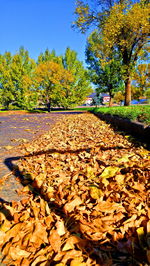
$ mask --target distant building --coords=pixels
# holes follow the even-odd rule
[[[85,105],[94,105],[98,102],[100,98],[102,98],[101,100],[102,104],[110,103],[109,102],[110,98],[109,94],[105,93],[100,93],[99,97],[97,97],[97,95],[95,92],[86,97]]]

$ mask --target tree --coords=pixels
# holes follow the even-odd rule
[[[84,101],[87,95],[91,93],[92,92],[90,84],[87,70],[84,67],[82,62],[78,60],[77,55],[77,53],[69,48],[67,48],[65,52],[65,54],[62,58],[62,63],[65,69],[67,70],[73,75],[74,79],[70,86],[68,87],[64,87],[63,90],[64,93],[62,98],[61,101],[61,105],[66,108],[72,107],[73,106],[77,104],[82,104]]]
[[[15,89],[14,85],[12,81],[11,72],[11,66],[10,68],[12,61],[12,57],[11,53],[7,52],[6,51],[4,55],[0,55],[0,99],[1,103],[4,107],[4,108],[8,109],[10,104],[15,100],[15,96],[14,98],[15,93]]]
[[[86,61],[88,65],[91,81],[97,86],[96,90],[98,95],[102,92],[108,92],[110,97],[109,106],[112,106],[112,102],[114,94],[118,89],[119,88],[122,81],[121,65],[121,61],[119,55],[116,51],[112,49],[112,51],[107,59],[108,60],[104,62],[105,55],[105,51],[103,42],[102,37],[97,31],[95,31],[89,36],[86,49]]]
[[[46,102],[49,113],[51,111],[51,107],[54,102],[56,103],[56,100],[61,99],[61,98],[63,94],[64,93],[63,88],[68,88],[70,87],[70,83],[73,81],[73,77],[71,73],[67,70],[63,68],[63,66],[55,62],[51,61],[48,61],[38,64],[34,75],[37,82],[37,86],[42,95],[43,100]]]
[[[131,100],[131,83],[132,73],[136,63],[145,48],[148,42],[149,28],[149,12],[150,4],[146,1],[142,1],[139,3],[135,1],[130,1],[130,3],[122,0],[123,1],[118,1],[119,5],[115,0],[107,9],[107,1],[104,1],[106,8],[104,6],[104,12],[101,8],[101,12],[92,13],[92,9],[82,1],[77,1],[77,6],[76,13],[78,17],[75,24],[81,31],[85,31],[91,24],[95,22],[98,30],[101,35],[102,32],[105,49],[107,58],[112,49],[112,48],[118,50],[122,57],[123,67],[124,72],[125,92],[125,105],[129,105]],[[100,1],[98,1],[98,6],[100,5]],[[112,1],[108,1],[110,3]]]
[[[106,54],[110,52],[113,46],[120,52],[122,57],[123,67],[124,72],[125,90],[125,105],[129,105],[131,100],[131,82],[132,74],[138,59],[140,56],[144,47],[148,43],[149,27],[149,10],[150,4],[145,5],[142,3],[137,3],[132,5],[129,9],[128,6],[123,4],[115,5],[112,9],[108,18],[107,18],[103,27],[103,39],[105,44],[106,50]]]
[[[9,52],[7,52],[3,55],[0,56],[0,76],[1,84],[0,82],[1,96],[1,102],[5,108],[9,108],[10,104],[14,105],[20,108],[27,109],[31,108],[36,102],[37,98],[36,92],[34,91],[33,84],[32,75],[36,64],[35,64],[34,60],[29,57],[28,51],[21,47],[19,50],[19,52],[12,56]]]
[[[38,57],[38,59],[37,64],[48,61],[52,61],[58,63],[62,62],[61,61],[61,57],[56,55],[56,53],[54,49],[50,52],[48,48],[44,51],[46,52],[41,53]]]
[[[73,23],[73,28],[78,29],[83,33],[84,33],[91,28],[98,28],[100,29],[103,24],[104,23],[106,18],[109,16],[110,12],[110,11],[115,4],[121,4],[126,3],[126,0],[92,0],[94,1],[88,0],[77,0],[76,2],[76,6],[74,14],[75,14],[76,18],[76,19]],[[133,3],[138,2],[138,0],[130,0],[130,5]],[[146,4],[146,0],[144,1]]]
[[[15,101],[17,106],[24,109],[29,109],[36,104],[37,100],[37,95],[33,85],[33,80],[32,78],[36,65],[35,61],[29,57],[29,52],[22,47],[19,50],[19,52],[15,54],[12,58],[11,69],[11,73],[12,81],[14,85],[15,89]]]

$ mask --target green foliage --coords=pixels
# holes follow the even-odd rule
[[[37,96],[35,91],[33,87],[32,75],[36,64],[35,63],[29,56],[28,51],[21,47],[19,50],[19,52],[12,56],[11,54],[7,52],[3,55],[0,56],[0,81],[1,79],[0,88],[0,100],[4,107],[8,109],[10,104],[18,107],[24,109],[29,109],[36,105],[37,100]]]
[[[81,62],[77,58],[77,53],[69,48],[67,48],[64,56],[57,56],[54,49],[51,53],[48,49],[39,55],[37,63],[29,57],[28,51],[21,47],[18,53],[11,55],[8,51],[4,55],[0,55],[0,104],[7,109],[15,107],[16,108],[26,109],[30,110],[36,107],[37,103],[41,104],[46,103],[50,111],[51,105],[59,107],[70,108],[76,105],[84,102],[86,96],[91,93],[90,83],[88,77],[88,73]]]
[[[97,86],[96,90],[98,95],[102,92],[108,92],[111,98],[113,97],[115,92],[119,89],[120,90],[122,79],[122,70],[121,68],[122,64],[121,60],[119,56],[119,53],[112,49],[112,51],[107,59],[107,61],[104,61],[105,55],[104,44],[102,39],[102,35],[100,34],[96,31],[95,31],[89,36],[86,49],[86,61],[88,65],[90,78],[93,83]]]
[[[41,53],[38,57],[38,59],[37,64],[49,61],[52,61],[57,63],[61,63],[61,56],[57,56],[55,51],[54,49],[51,51],[48,50],[50,49],[46,49],[45,52]]]
[[[92,92],[88,76],[88,72],[87,71],[84,67],[81,61],[79,61],[77,57],[77,53],[69,48],[67,48],[65,52],[65,54],[62,58],[62,63],[65,69],[69,71],[73,75],[74,79],[71,84],[70,87],[64,87],[63,90],[63,95],[59,101],[62,107],[63,106],[65,108],[70,108],[78,104],[82,104],[84,101],[87,95],[88,95]]]
[[[140,122],[143,122],[147,124],[150,124],[150,105],[145,105],[147,106],[139,106],[121,107],[113,107],[109,108],[105,107],[95,108],[94,111],[96,113],[100,112],[101,113],[105,113],[113,115],[117,115],[123,118],[127,118],[131,120],[136,120]]]

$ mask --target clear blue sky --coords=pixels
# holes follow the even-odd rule
[[[74,50],[78,53],[78,58],[82,61],[84,61],[84,56],[86,40],[86,36],[78,32],[71,29],[71,24],[74,19],[75,0],[0,0],[1,13],[0,16],[0,54],[2,54],[6,51],[9,51],[13,54],[17,52],[20,46],[22,46],[29,51],[30,56],[36,60],[38,56],[42,51],[43,53],[47,47],[50,50],[55,49],[57,55],[63,54],[67,46]]]

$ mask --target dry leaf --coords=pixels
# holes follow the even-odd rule
[[[82,204],[82,199],[81,201],[80,197],[76,197],[75,199],[70,202],[65,204],[64,208],[66,212],[72,212],[75,208],[76,207]]]
[[[60,250],[61,244],[61,239],[57,231],[58,230],[53,230],[51,233],[50,238],[49,236],[49,241],[51,245],[55,252],[58,252]]]

